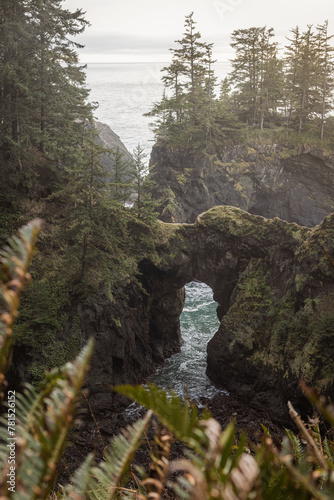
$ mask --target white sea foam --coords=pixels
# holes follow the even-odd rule
[[[168,388],[172,387],[176,392],[183,396],[189,395],[191,399],[199,402],[201,397],[212,397],[216,394],[221,391],[214,387],[206,375],[206,347],[208,342],[217,330],[219,325],[216,313],[216,304],[212,299],[212,291],[206,284],[195,282],[186,285],[186,301],[184,309],[180,319],[182,337],[184,341],[180,353],[176,354],[166,361],[151,380],[161,387]]]

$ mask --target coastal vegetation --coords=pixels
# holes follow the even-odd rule
[[[127,498],[147,500],[169,498],[208,500],[213,499],[234,500],[298,498],[302,500],[329,500],[334,494],[333,472],[334,468],[333,437],[329,430],[322,439],[319,420],[314,418],[306,425],[289,403],[290,415],[301,434],[303,441],[288,429],[282,443],[277,443],[265,427],[262,441],[249,441],[244,434],[236,441],[234,422],[223,431],[218,422],[205,410],[200,413],[196,406],[187,400],[183,401],[176,395],[153,386],[121,386],[115,390],[136,401],[148,410],[144,417],[112,439],[105,451],[103,460],[96,465],[91,453],[66,485],[56,485],[57,463],[65,447],[70,430],[77,424],[74,418],[93,348],[91,340],[73,362],[48,374],[38,393],[30,386],[23,395],[9,390],[7,416],[2,417],[0,453],[0,492],[2,498],[43,499],[53,498],[72,499],[98,499]],[[12,238],[1,254],[2,274],[1,290],[0,349],[1,390],[5,390],[5,371],[10,361],[9,354],[12,344],[13,325],[17,317],[22,290],[29,280],[28,267],[34,252],[36,239],[41,223],[37,219],[20,230],[19,237]],[[150,468],[132,467],[135,452],[142,445],[149,427],[154,428],[150,445]],[[308,390],[309,397],[332,426],[334,425],[333,405],[328,405],[312,391]],[[176,439],[186,447],[182,458],[173,461],[170,456],[171,446]],[[1,391],[1,402],[5,395]]]
[[[33,284],[23,297],[22,312],[16,329],[15,342],[24,349],[27,357],[33,352],[33,360],[29,368],[29,379],[37,382],[43,378],[44,369],[59,365],[74,357],[79,351],[78,319],[73,312],[76,303],[96,300],[102,296],[113,297],[113,293],[130,280],[136,281],[138,262],[147,254],[154,252],[153,238],[156,216],[145,187],[147,172],[146,160],[139,145],[133,156],[133,161],[125,160],[123,153],[117,149],[109,149],[98,144],[94,118],[95,105],[88,103],[89,92],[85,83],[85,67],[79,64],[77,49],[81,46],[73,40],[89,25],[80,9],[73,13],[63,8],[60,0],[30,1],[3,1],[0,8],[1,29],[0,56],[0,244],[4,244],[7,238],[23,224],[34,217],[43,217],[44,223],[39,244],[40,252],[32,268]],[[71,318],[68,335],[61,340],[57,337]],[[114,168],[106,167],[104,157],[110,158]]]
[[[295,338],[299,318],[312,319],[299,334],[301,345],[312,334],[318,353],[325,349],[333,331],[329,287],[333,271],[329,266],[330,257],[318,245],[327,243],[326,227],[310,232],[309,247],[299,245],[306,230],[291,225],[284,259],[276,277],[285,272],[300,304],[297,320],[291,296],[283,303],[278,319],[269,267],[260,260],[275,226],[285,225],[277,220],[265,223],[235,208],[217,208],[198,219],[197,228],[157,222],[151,195],[154,188],[140,143],[134,151],[132,162],[125,161],[119,150],[104,148],[97,143],[93,107],[88,101],[84,67],[79,64],[74,38],[88,26],[81,9],[73,13],[62,8],[60,0],[4,0],[0,7],[0,210],[0,244],[24,225],[17,237],[12,237],[1,254],[0,327],[0,364],[1,402],[7,394],[7,417],[14,414],[5,375],[19,383],[24,379],[32,383],[22,394],[18,390],[16,418],[3,420],[0,451],[0,498],[28,499],[71,498],[75,500],[119,498],[157,499],[166,497],[233,500],[291,498],[328,500],[334,495],[334,442],[332,434],[316,419],[304,425],[291,406],[290,411],[304,441],[289,431],[283,442],[274,441],[268,430],[254,443],[243,437],[236,442],[234,423],[223,430],[207,411],[200,412],[191,402],[153,386],[117,387],[118,392],[147,408],[148,413],[122,434],[113,438],[101,463],[90,453],[67,485],[56,486],[57,466],[72,431],[78,430],[75,413],[95,349],[82,333],[86,320],[99,323],[96,343],[100,341],[102,314],[95,319],[88,306],[100,307],[117,332],[120,351],[130,350],[121,314],[132,313],[131,335],[139,337],[138,326],[167,323],[170,332],[179,319],[174,309],[174,323],[167,314],[173,300],[165,295],[170,269],[189,262],[190,252],[185,233],[196,235],[199,227],[215,231],[222,249],[222,232],[233,242],[244,236],[240,251],[261,244],[258,260],[241,253],[242,270],[236,263],[235,301],[244,312],[243,321],[256,323],[261,314],[273,328],[272,343],[276,352],[283,352],[285,337]],[[231,74],[222,84],[217,97],[212,44],[203,42],[191,14],[186,17],[185,31],[162,78],[166,88],[161,102],[155,104],[150,114],[156,118],[157,140],[169,146],[210,154],[232,176],[233,168],[244,172],[249,166],[247,162],[227,166],[214,155],[228,143],[244,142],[246,137],[272,137],[283,132],[290,140],[303,140],[317,133],[320,142],[331,141],[332,51],[326,23],[314,29],[293,30],[285,58],[281,59],[270,28],[237,29],[231,36],[236,53]],[[166,357],[163,340],[151,337],[134,341],[134,349],[152,366]],[[309,293],[307,268],[318,263],[328,295],[320,300]],[[136,471],[133,458],[149,428],[153,439],[149,442],[151,466]],[[309,390],[310,399],[333,427],[333,407]],[[180,461],[170,459],[170,445],[176,439],[188,449]],[[142,277],[145,265],[159,276],[155,297],[149,296],[150,276]],[[104,362],[125,370],[124,352],[109,353]],[[301,270],[295,277],[290,271],[291,252],[298,245]],[[326,371],[320,373],[325,385],[333,374],[329,348]],[[250,339],[240,328],[235,337],[237,347]],[[179,172],[177,181],[185,187],[191,168]],[[117,302],[124,308],[113,315],[106,306]],[[101,160],[106,155],[112,157],[114,166],[110,171]],[[14,372],[22,359],[28,367],[24,375]],[[267,251],[273,268],[280,251],[278,243],[274,255]],[[165,244],[169,250],[162,260],[156,248]],[[17,440],[8,446],[8,434],[14,428]],[[194,246],[198,263],[201,249],[198,236]],[[150,312],[139,316],[138,301]],[[136,288],[141,292],[137,303],[130,292]],[[312,380],[318,366],[311,365],[308,372]],[[39,251],[31,264],[39,232]],[[262,371],[266,360],[254,357]],[[263,344],[269,340],[268,329],[263,334]],[[281,243],[285,228],[275,236]],[[231,296],[234,285],[227,282]],[[44,218],[27,224],[34,217]],[[174,198],[168,208],[175,209]]]
[[[308,142],[316,137],[321,141],[328,139],[333,140],[333,121],[331,115],[334,89],[332,36],[328,34],[328,21],[316,27],[309,25],[304,32],[298,27],[292,29],[283,54],[274,38],[274,29],[265,27],[257,27],[235,30],[231,36],[231,45],[236,52],[232,61],[232,70],[219,84],[214,72],[213,45],[202,41],[200,32],[196,30],[196,23],[192,12],[185,20],[185,31],[182,38],[176,41],[177,47],[172,49],[172,63],[163,69],[162,81],[165,87],[161,101],[156,103],[148,115],[156,118],[153,126],[157,139],[170,145],[200,152],[215,152],[230,142],[239,143],[252,138],[263,138],[259,132],[267,131],[266,136],[277,142],[277,133],[285,140]]]

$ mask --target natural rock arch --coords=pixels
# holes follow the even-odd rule
[[[143,281],[148,293],[149,338],[154,362],[159,362],[180,348],[179,316],[182,311],[184,297],[183,286],[188,282],[196,279],[210,286],[219,305],[220,328],[208,345],[208,375],[217,384],[251,397],[258,397],[277,411],[283,401],[288,398],[303,400],[297,383],[301,377],[310,383],[317,383],[323,391],[332,392],[334,373],[333,356],[326,358],[327,362],[322,359],[323,337],[329,334],[321,326],[328,302],[334,297],[333,270],[324,250],[324,245],[330,253],[333,248],[334,225],[332,216],[327,217],[322,224],[313,229],[309,229],[277,219],[269,220],[232,207],[216,207],[200,215],[194,224],[161,224],[157,248],[160,259],[158,264],[146,261],[142,263]],[[317,335],[310,336],[310,332],[315,330]]]

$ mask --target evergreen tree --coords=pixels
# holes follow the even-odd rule
[[[218,131],[215,126],[216,111],[218,110],[217,103],[215,96],[215,88],[217,85],[217,79],[213,70],[213,64],[217,61],[212,59],[212,52],[213,44],[205,44],[206,55],[203,59],[205,66],[204,81],[203,85],[204,93],[201,103],[201,121],[205,129],[205,149],[208,151],[210,145],[213,141],[214,136]]]
[[[216,80],[212,67],[215,62],[212,57],[212,45],[201,41],[201,35],[196,29],[196,25],[192,13],[185,18],[185,31],[182,38],[175,42],[179,45],[171,50],[173,56],[171,65],[162,69],[165,73],[162,80],[165,85],[165,90],[162,100],[155,104],[148,116],[157,116],[155,127],[157,139],[163,139],[175,145],[197,150],[207,149],[219,136],[219,129],[215,126],[216,120],[216,112],[218,108],[215,93]]]
[[[289,117],[294,118],[297,126],[298,132],[301,133],[306,122],[313,112],[315,112],[315,104],[318,99],[317,92],[317,83],[318,79],[316,44],[314,34],[310,24],[306,31],[301,34],[298,27],[291,30],[293,37],[288,39],[290,43],[286,48],[286,81],[287,93],[289,104]]]
[[[82,32],[88,23],[84,19],[81,9],[73,13],[61,8],[61,0],[31,0],[10,2],[6,0],[0,6],[1,33],[0,54],[0,94],[2,157],[22,170],[28,165],[40,163],[39,157],[47,161],[49,166],[64,164],[67,150],[71,149],[82,129],[79,123],[83,124],[91,115],[91,107],[85,103],[88,93],[85,87],[85,73],[78,63],[78,56],[75,50],[79,45],[70,38]]]
[[[182,107],[175,107],[179,105],[176,100],[172,98],[168,99],[166,92],[164,88],[161,101],[153,104],[152,110],[144,115],[149,117],[154,116],[156,120],[150,124],[155,134],[156,138],[167,142],[172,138],[170,137],[181,135],[182,117]],[[176,118],[172,115],[176,112]]]
[[[7,162],[11,159],[18,166],[22,167],[20,152],[20,144],[26,143],[28,134],[24,125],[29,116],[28,102],[29,94],[28,49],[31,37],[30,31],[26,29],[28,23],[26,10],[23,2],[16,0],[4,0],[0,5],[0,135],[2,156]]]
[[[333,108],[334,75],[333,76],[334,64],[334,48],[330,46],[328,42],[332,39],[334,35],[328,36],[328,21],[326,20],[323,25],[317,26],[317,32],[316,36],[319,79],[318,84],[319,98],[319,107],[318,114],[320,117],[320,139],[324,140],[324,131],[326,119],[329,113]]]
[[[151,191],[154,183],[149,178],[149,170],[145,161],[147,156],[144,150],[140,144],[138,144],[133,151],[132,155],[133,157],[134,185],[134,190],[136,198],[134,208],[136,212],[136,218],[147,221],[152,221],[156,219],[154,210],[155,205],[152,199]]]
[[[36,43],[35,51],[36,69],[34,76],[34,106],[36,110],[35,121],[38,127],[40,139],[38,146],[41,152],[51,157],[59,162],[63,160],[62,142],[68,143],[68,133],[74,134],[73,122],[84,122],[91,117],[91,108],[84,103],[89,93],[85,87],[85,73],[78,63],[78,55],[75,49],[82,47],[70,38],[83,32],[88,23],[83,17],[82,11],[78,10],[73,13],[63,9],[61,5],[61,0],[30,0],[31,23],[35,37]]]
[[[238,120],[236,116],[236,106],[232,96],[231,83],[229,77],[225,77],[221,83],[220,87],[220,91],[218,105],[217,119],[216,119],[220,132],[224,137],[221,144],[223,144],[227,137],[228,140],[233,140],[237,138],[237,136],[240,131],[241,124]]]
[[[110,188],[112,199],[121,203],[124,204],[129,201],[131,197],[132,187],[132,175],[130,162],[125,159],[125,155],[118,147],[109,151],[109,156],[111,157],[113,164],[114,175],[110,183]]]
[[[135,259],[128,254],[128,233],[126,217],[124,217],[124,207],[110,196],[108,173],[105,167],[101,163],[101,156],[107,152],[106,148],[96,144],[94,128],[88,128],[85,132],[80,153],[75,164],[68,171],[68,180],[61,191],[55,194],[54,198],[62,200],[64,204],[63,217],[59,226],[59,233],[58,237],[63,246],[60,267],[68,270],[66,275],[67,287],[73,293],[87,296],[100,290],[111,293],[111,288],[122,281],[124,277],[133,273]]]
[[[288,38],[290,45],[286,47],[286,55],[284,63],[284,75],[285,79],[284,94],[285,118],[287,133],[289,133],[290,123],[293,117],[293,114],[295,110],[295,103],[296,99],[295,94],[298,86],[299,74],[299,68],[300,64],[299,60],[301,49],[300,31],[298,26],[291,30],[292,38]]]
[[[163,68],[163,71],[167,73],[161,78],[165,86],[163,97],[161,102],[162,108],[164,112],[168,110],[169,115],[164,114],[164,122],[169,125],[172,136],[181,136],[185,121],[184,105],[186,98],[186,94],[184,86],[182,82],[182,76],[185,72],[185,66],[183,62],[174,57],[170,66]],[[171,89],[171,96],[167,101],[167,95],[166,90]]]
[[[186,80],[184,86],[190,93],[193,97],[202,86],[205,72],[204,61],[207,44],[200,41],[201,35],[196,29],[196,23],[193,18],[193,12],[185,18],[185,31],[182,39],[176,41],[180,47],[172,50],[175,61],[183,62],[181,72],[186,76]]]
[[[253,28],[236,30],[232,34],[232,40],[231,45],[236,51],[235,57],[232,61],[232,71],[230,77],[236,89],[234,97],[237,103],[237,108],[238,115],[241,120],[254,125],[259,125],[262,130],[265,118],[277,108],[279,100],[279,92],[277,92],[277,84],[280,68],[278,64],[273,64],[273,61],[277,60],[277,43],[270,41],[274,35],[273,29],[261,28],[251,27]]]

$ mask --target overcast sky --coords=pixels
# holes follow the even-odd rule
[[[214,56],[220,60],[231,57],[232,53],[229,47],[231,33],[234,29],[265,26],[274,28],[277,41],[283,46],[291,28],[298,26],[303,29],[309,24],[318,25],[328,19],[330,34],[334,33],[334,13],[333,0],[162,0],[65,0],[63,6],[72,11],[80,8],[86,12],[86,18],[91,24],[84,34],[75,39],[86,47],[78,52],[83,63],[96,62],[168,61],[170,56],[169,48],[175,47],[174,41],[182,37],[185,16],[193,11],[197,27],[201,34],[203,41],[214,44]]]

